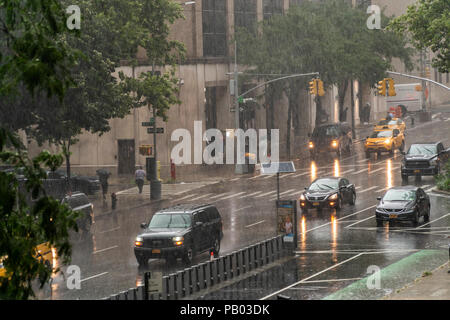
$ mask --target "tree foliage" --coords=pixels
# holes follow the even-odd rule
[[[437,69],[442,73],[448,73],[450,69],[450,41],[449,37],[450,31],[450,2],[447,0],[420,0],[406,8],[407,12],[403,15],[394,19],[389,25],[390,29],[408,37],[414,46],[418,49],[422,49],[429,48],[435,55],[432,61],[432,66]]]
[[[69,263],[71,255],[71,245],[69,239],[70,230],[78,231],[76,220],[80,215],[46,194],[41,183],[42,179],[46,178],[46,172],[40,167],[45,166],[50,168],[61,165],[63,158],[59,155],[52,155],[45,150],[32,160],[27,157],[17,136],[2,128],[0,128],[0,161],[22,168],[25,179],[25,187],[35,200],[30,206],[23,193],[19,192],[19,182],[14,172],[8,173],[0,170],[0,225],[0,253],[6,273],[4,277],[0,277],[0,299],[27,299],[34,295],[33,288],[33,283],[36,278],[42,287],[50,278],[53,271],[58,273],[59,269],[52,270],[52,266],[46,264],[38,258],[37,246],[46,242],[52,247],[56,249],[57,254],[62,263]]]

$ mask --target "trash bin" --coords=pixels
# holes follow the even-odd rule
[[[150,199],[153,200],[157,200],[161,199],[161,181],[157,180],[151,180],[150,183]]]

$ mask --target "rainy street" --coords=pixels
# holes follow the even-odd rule
[[[360,299],[379,298],[415,279],[417,271],[413,269],[420,264],[420,270],[431,269],[445,262],[448,242],[450,219],[450,197],[430,191],[436,186],[433,177],[423,177],[419,181],[410,176],[408,184],[420,186],[429,194],[431,203],[430,221],[426,223],[421,219],[418,227],[408,223],[386,223],[381,227],[377,227],[374,214],[377,199],[390,187],[402,185],[399,168],[402,156],[397,150],[393,156],[386,154],[365,159],[362,142],[355,142],[352,154],[343,154],[339,159],[332,154],[321,157],[315,163],[307,159],[294,161],[297,172],[280,175],[280,198],[297,200],[306,187],[317,177],[332,176],[346,177],[356,188],[357,199],[355,205],[345,204],[341,210],[327,209],[320,211],[314,209],[303,215],[298,208],[298,243],[294,253],[264,271],[216,290],[212,289],[196,298],[209,300],[218,299],[276,299],[278,293],[296,299],[314,299],[351,294]],[[77,235],[73,237],[73,252],[71,264],[78,265],[81,270],[81,290],[68,290],[61,273],[53,277],[51,299],[99,299],[142,284],[143,273],[148,270],[161,272],[165,275],[187,267],[179,260],[171,266],[163,260],[150,260],[147,267],[139,268],[133,251],[133,243],[142,222],[147,222],[158,209],[181,203],[210,203],[216,205],[222,215],[224,236],[221,243],[220,256],[276,235],[275,201],[277,197],[276,176],[256,173],[233,178],[186,192],[170,200],[134,207],[132,201],[122,200],[120,208],[115,212],[97,217],[93,234],[84,237]],[[406,130],[406,148],[414,141],[442,141],[446,148],[450,143],[450,121],[446,118],[418,124]],[[368,269],[371,265],[386,270],[381,279],[382,285],[380,290],[358,290],[367,285],[363,279],[369,275]],[[193,264],[209,260],[208,252],[194,257]],[[352,283],[355,287],[354,292],[341,291]],[[414,266],[408,266],[409,257],[414,257]],[[50,299],[50,290],[45,290],[44,297]]]

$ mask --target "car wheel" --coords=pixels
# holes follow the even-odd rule
[[[394,148],[393,143],[390,147],[389,154],[390,155],[392,156],[394,153]]]
[[[351,205],[355,205],[356,199],[356,193],[354,192],[353,191],[352,196],[349,203]]]
[[[339,146],[337,150],[336,149],[336,153],[337,157],[341,157],[342,152],[340,143]]]
[[[400,151],[403,152],[405,147],[405,145],[404,140],[403,140],[399,148]]]
[[[367,159],[370,159],[370,152],[365,152],[365,155]]]
[[[303,208],[301,209],[303,214],[308,214],[308,209],[307,208]]]
[[[220,250],[220,237],[218,236],[216,236],[215,240],[214,240],[212,252],[213,252],[215,258],[218,258]]]
[[[377,227],[383,227],[383,220],[381,220],[377,219],[376,221]]]
[[[183,259],[183,262],[188,265],[192,264],[193,259],[194,255],[194,251],[192,247],[189,247],[185,252],[182,259]]]
[[[145,256],[140,256],[136,257],[139,267],[140,266],[146,266],[148,262],[148,258]]]
[[[402,181],[402,182],[407,183],[408,181],[408,175],[402,175],[404,174],[401,175]]]

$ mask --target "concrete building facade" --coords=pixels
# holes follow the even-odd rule
[[[170,168],[171,150],[179,141],[171,141],[171,133],[180,127],[189,130],[193,138],[194,121],[202,121],[203,131],[210,128],[216,128],[225,133],[227,129],[235,128],[233,105],[233,98],[230,94],[230,74],[234,69],[234,48],[232,40],[235,26],[246,26],[269,17],[274,14],[283,14],[290,6],[308,0],[196,0],[195,2],[177,1],[182,4],[185,19],[177,21],[171,28],[171,38],[183,42],[187,51],[186,60],[177,66],[176,74],[179,79],[179,99],[182,104],[172,106],[168,114],[169,121],[165,123],[160,119],[156,119],[157,127],[164,128],[164,134],[156,134],[158,158],[161,164],[161,179],[170,178]],[[79,138],[79,142],[72,147],[71,162],[75,172],[92,174],[100,167],[108,168],[115,174],[132,174],[136,165],[145,165],[145,156],[139,155],[139,146],[145,144],[153,144],[153,137],[141,123],[149,121],[152,115],[151,110],[147,108],[134,109],[125,119],[111,119],[111,131],[101,136],[84,133]],[[280,129],[280,154],[282,159],[290,147],[291,156],[299,156],[307,140],[307,134],[314,127],[316,109],[312,98],[305,89],[299,96],[302,119],[299,126],[292,128],[290,146],[286,146],[287,100],[282,99],[276,103],[274,127]],[[374,96],[374,90],[365,85],[362,89],[356,81],[354,85],[355,102],[355,123],[359,125],[359,102],[356,96],[360,90],[364,101],[372,104],[372,119],[377,119],[386,112],[386,106],[381,99]],[[337,88],[328,88],[322,103],[331,123],[339,120],[337,101]],[[249,121],[244,124],[244,128],[266,129],[268,125],[262,101],[251,114]],[[371,3],[382,6],[387,5],[386,13],[398,15],[404,13],[408,4],[414,2],[409,0],[389,1],[378,0]],[[141,65],[136,67],[122,66],[116,72],[123,71],[126,75],[137,77],[143,72],[151,70],[151,66]],[[188,165],[177,166],[177,175],[193,174],[198,170],[198,166]],[[344,105],[349,107],[347,118],[350,123],[350,89]],[[442,100],[437,89],[433,102],[438,103]],[[139,52],[138,57],[145,62],[145,52]],[[397,83],[408,82],[399,78]],[[31,149],[38,150],[33,144]],[[402,70],[400,64],[397,71]]]

